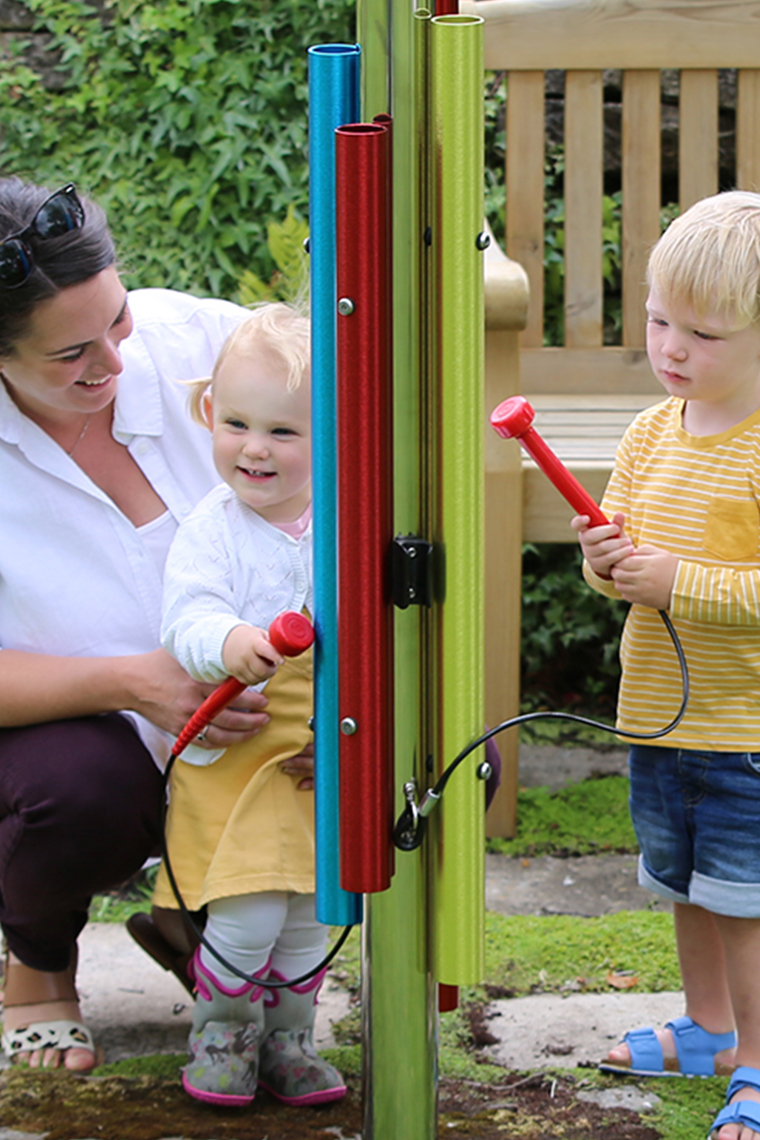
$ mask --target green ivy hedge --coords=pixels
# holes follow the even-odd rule
[[[61,91],[51,92],[22,61],[23,38],[0,74],[0,171],[54,186],[70,179],[105,207],[121,252],[128,285],[160,285],[228,297],[236,297],[239,279],[246,269],[268,281],[275,267],[267,245],[267,223],[284,220],[290,207],[297,218],[307,213],[307,47],[320,42],[353,42],[353,0],[112,0],[99,10],[81,0],[24,0],[36,18],[36,30],[51,34],[50,50],[66,80]]]

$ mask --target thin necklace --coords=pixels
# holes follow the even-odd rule
[[[72,457],[75,451],[86,435],[88,429],[92,418],[92,414],[88,415],[83,427],[77,439],[71,449],[67,451],[68,456]]]

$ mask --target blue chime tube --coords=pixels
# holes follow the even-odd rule
[[[315,588],[315,748],[316,912],[318,920],[329,925],[346,925],[362,921],[362,896],[340,888],[339,817],[339,723],[338,702],[339,680],[337,606],[337,472],[336,351],[335,128],[359,120],[360,46],[345,44],[314,45],[309,50],[310,271],[313,468],[314,573]]]

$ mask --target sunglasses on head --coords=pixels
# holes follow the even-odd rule
[[[67,184],[48,198],[38,209],[29,225],[22,231],[0,241],[0,286],[10,289],[20,286],[27,280],[32,271],[34,260],[28,240],[43,241],[82,227],[85,219],[84,207],[78,197],[73,184]]]

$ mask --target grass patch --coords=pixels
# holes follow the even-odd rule
[[[728,1082],[727,1078],[714,1077],[702,1079],[686,1080],[665,1079],[646,1081],[646,1088],[658,1096],[662,1103],[641,1118],[658,1129],[665,1138],[676,1137],[680,1140],[705,1140],[711,1123],[723,1105]]]
[[[543,992],[610,992],[609,974],[631,973],[639,981],[631,988],[639,992],[659,992],[680,989],[681,984],[670,913],[638,911],[588,918],[569,916],[505,916],[490,912],[486,913],[486,991],[490,997],[526,995]]]
[[[146,1077],[170,1081],[179,1080],[181,1070],[187,1059],[186,1053],[180,1054],[156,1054],[131,1058],[99,1066],[96,1071],[97,1078],[104,1078],[114,1076],[129,1078]]]
[[[331,966],[331,976],[337,980],[351,994],[358,995],[361,982],[361,926],[355,926],[350,933],[340,952],[336,956]],[[328,947],[332,947],[344,928],[335,927],[331,929]]]
[[[587,779],[556,792],[544,787],[526,789],[519,792],[517,814],[518,823],[517,836],[512,839],[491,838],[487,842],[487,850],[495,853],[529,856],[553,854],[563,856],[608,853],[629,853],[639,851],[628,809],[628,777],[611,775],[601,778]]]
[[[468,1000],[473,992],[469,988],[460,992],[461,1001],[458,1009],[440,1014],[439,1019],[438,1048],[438,1065],[441,1076],[455,1079],[497,1084],[504,1080],[504,1067],[490,1063],[474,1048],[468,1015]]]

